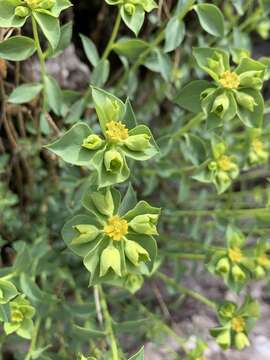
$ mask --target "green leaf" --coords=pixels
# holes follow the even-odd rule
[[[44,83],[45,89],[44,87],[47,102],[49,106],[53,111],[56,115],[61,115],[62,97],[61,90],[56,80],[50,76],[46,75],[44,79]]]
[[[51,45],[50,47],[46,53],[46,58],[53,58],[61,54],[69,45],[71,41],[72,35],[72,31],[73,25],[72,21],[71,21],[67,23],[60,28],[60,38],[57,47],[54,49],[52,49]]]
[[[54,6],[51,10],[51,12],[55,17],[59,17],[60,13],[64,10],[74,5],[68,0],[56,0],[56,2]]]
[[[161,75],[165,81],[170,82],[171,78],[172,66],[171,61],[169,55],[165,53],[161,50],[160,49],[156,49],[157,59],[159,67],[159,71]]]
[[[36,48],[34,40],[28,37],[22,36],[14,36],[10,38],[1,42],[0,43],[0,57],[6,60],[15,61],[21,61],[25,60],[31,56],[32,55],[33,55],[36,50]]]
[[[165,42],[164,51],[166,52],[170,52],[176,49],[182,42],[184,38],[185,32],[185,25],[183,21],[179,20],[179,16],[173,16],[169,21],[166,27],[165,32]]]
[[[137,59],[145,50],[149,48],[149,44],[146,42],[140,39],[131,39],[123,38],[113,45],[113,49],[118,55],[125,56],[128,60],[133,61]]]
[[[58,19],[48,15],[35,11],[34,10],[33,15],[34,17],[42,31],[45,37],[46,37],[53,49],[56,49],[60,39],[60,26],[59,21]]]
[[[194,80],[196,81],[192,81],[185,86],[178,92],[176,97],[174,100],[175,103],[180,106],[186,110],[187,110],[194,113],[198,113],[202,111],[201,105],[201,101],[200,96],[203,91],[210,87],[211,87],[211,83],[205,80]]]
[[[85,36],[81,34],[80,33],[80,37],[82,41],[84,51],[90,63],[95,67],[97,66],[100,60],[98,52],[96,47],[92,40]]]
[[[122,201],[118,210],[119,215],[121,216],[125,214],[130,210],[136,206],[137,202],[137,197],[136,192],[135,192],[131,183],[129,183],[128,188],[125,195],[122,200]]]
[[[10,317],[10,308],[9,304],[0,304],[0,321],[8,322]]]
[[[135,5],[135,10],[133,14],[131,15],[126,12],[124,6],[121,6],[121,16],[124,22],[130,30],[132,30],[136,36],[137,36],[142,26],[144,21],[145,13],[143,7],[139,5]]]
[[[42,89],[42,85],[38,83],[27,83],[29,84],[25,84],[21,85],[14,89],[8,98],[8,102],[16,104],[19,104],[26,103],[32,100],[39,94]]]
[[[204,30],[210,34],[219,37],[223,37],[224,35],[224,17],[222,13],[216,5],[206,3],[204,4],[199,4],[195,6],[194,7],[194,11],[195,10],[197,14],[201,25]]]
[[[126,124],[127,128],[132,129],[136,127],[137,126],[137,122],[136,117],[133,110],[131,103],[129,99],[127,99],[125,104],[125,108],[124,123]]]
[[[104,337],[106,336],[106,332],[90,328],[85,328],[74,324],[72,327],[73,332],[74,336],[78,338],[79,340],[83,339],[88,341],[90,337],[91,338],[95,338]]]
[[[94,153],[92,151],[82,147],[83,140],[87,137],[92,133],[91,129],[86,124],[82,123],[77,123],[60,138],[51,144],[47,145],[46,148],[53,152],[57,155],[61,157],[65,162],[75,165],[80,165],[84,166],[89,165],[90,160]]]
[[[237,109],[237,114],[239,118],[244,124],[245,126],[258,128],[262,127],[263,123],[264,101],[264,100],[260,92],[252,89],[243,89],[242,92],[254,98],[256,105],[253,112],[243,107],[238,104]]]
[[[1,291],[0,304],[4,304],[9,302],[11,300],[16,296],[18,295],[18,292],[14,284],[11,282],[0,278],[0,289]]]
[[[144,347],[142,347],[139,351],[130,358],[128,359],[131,360],[144,360]]]
[[[100,60],[99,62],[92,73],[91,78],[91,84],[98,87],[103,86],[107,81],[109,76],[110,70],[110,64],[108,60],[107,59],[105,60]]]

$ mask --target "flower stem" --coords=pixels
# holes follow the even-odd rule
[[[102,56],[102,60],[103,60],[107,59],[112,49],[112,47],[114,43],[118,33],[120,27],[121,21],[120,7],[119,7],[117,16],[112,33],[108,43],[106,47]]]
[[[178,253],[166,251],[164,252],[166,256],[171,256],[175,257],[179,259],[188,260],[196,260],[201,261],[205,260],[206,256],[205,254],[187,253],[186,253],[176,252]]]
[[[44,84],[44,79],[46,74],[45,61],[43,52],[40,44],[38,32],[37,25],[36,21],[33,16],[31,17],[32,23],[32,27],[34,39],[37,50],[38,58],[39,58],[41,73],[42,81]]]
[[[201,210],[182,210],[170,211],[166,214],[162,214],[164,215],[171,216],[194,216],[198,217],[222,215],[223,216],[227,216],[232,217],[230,216],[239,217],[253,216],[266,214],[270,213],[268,208],[256,208],[254,209],[223,209]]]
[[[106,330],[110,340],[111,349],[112,353],[112,360],[119,360],[120,358],[118,352],[117,342],[114,334],[112,320],[108,307],[106,300],[106,298],[101,286],[98,286],[100,298],[100,302],[104,318]]]
[[[41,317],[37,318],[35,325],[31,342],[29,349],[24,360],[31,360],[32,358],[33,352],[35,351],[37,340],[39,330],[41,322]]]
[[[157,275],[167,284],[168,284],[173,287],[180,292],[188,296],[192,297],[197,300],[201,302],[209,307],[214,310],[216,310],[216,304],[212,301],[206,298],[206,297],[199,293],[193,290],[188,289],[178,284],[175,280],[160,272],[158,272]]]

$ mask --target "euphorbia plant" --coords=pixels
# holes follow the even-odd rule
[[[5,224],[0,223],[2,252],[5,265],[0,271],[0,320],[3,325],[3,338],[12,344],[17,335],[30,341],[25,360],[42,359],[140,360],[144,358],[143,348],[136,352],[139,343],[174,336],[180,347],[179,356],[194,360],[205,360],[206,343],[199,339],[191,350],[170,325],[171,313],[180,307],[179,294],[196,299],[216,314],[221,325],[209,331],[222,349],[242,350],[252,343],[251,331],[259,315],[259,305],[246,294],[253,281],[268,279],[270,264],[268,238],[269,202],[265,179],[268,175],[269,127],[267,122],[268,102],[263,99],[263,84],[269,77],[269,59],[255,56],[248,50],[251,30],[266,38],[269,24],[269,9],[265,0],[254,6],[254,14],[245,2],[214,2],[195,1],[157,2],[150,0],[105,0],[98,17],[100,25],[107,8],[110,30],[101,35],[101,44],[81,34],[82,46],[91,69],[90,80],[83,93],[61,87],[56,79],[48,74],[47,60],[55,57],[67,48],[72,38],[72,22],[60,26],[59,15],[73,4],[67,0],[0,0],[0,26],[5,28],[0,43],[0,82],[1,108],[0,131],[4,131],[4,140],[0,142],[0,152],[4,155],[0,162],[0,209]],[[190,266],[184,267],[182,261],[203,261],[204,275],[222,282],[237,299],[246,299],[241,307],[236,302],[224,301],[224,292],[212,300],[209,295],[181,285],[189,275]],[[40,68],[40,80],[27,81],[20,71],[20,62],[37,54]],[[133,335],[134,343],[125,341],[126,331]],[[111,31],[108,43],[104,44],[105,35]],[[8,181],[17,194],[8,191]],[[94,0],[90,5],[93,13],[96,5]]]

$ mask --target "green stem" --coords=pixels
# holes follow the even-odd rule
[[[32,21],[32,27],[34,39],[37,50],[37,52],[40,64],[42,81],[44,84],[44,81],[46,74],[45,60],[43,52],[40,44],[38,32],[37,25],[36,21],[33,16],[31,17]]]
[[[37,339],[40,326],[41,322],[41,318],[37,318],[35,325],[31,342],[29,349],[26,356],[24,360],[30,360],[32,359],[32,355],[36,348]]]
[[[188,123],[177,131],[177,132],[172,135],[173,139],[177,139],[184,135],[185,134],[191,129],[195,126],[199,124],[204,118],[204,114],[202,113],[200,113],[190,119]]]
[[[8,280],[13,278],[18,275],[17,274],[16,272],[12,272],[12,273],[5,275],[4,276],[0,278],[2,280]]]
[[[194,216],[198,217],[211,216],[218,216],[241,217],[246,217],[246,216],[250,217],[258,215],[268,214],[270,209],[266,208],[256,208],[254,209],[224,209],[202,210],[183,210],[169,211],[163,215],[171,217],[172,216]]]
[[[168,284],[173,287],[180,292],[197,300],[211,308],[211,309],[216,310],[216,304],[212,301],[206,298],[206,297],[199,293],[195,291],[185,288],[178,284],[175,280],[160,272],[158,272],[157,275],[167,284]]]
[[[116,38],[120,27],[121,21],[120,7],[119,7],[117,16],[112,33],[108,43],[106,47],[102,56],[102,60],[103,60],[107,59],[111,51]]]
[[[105,324],[106,331],[108,334],[110,341],[111,348],[112,354],[112,360],[119,360],[120,358],[118,352],[117,342],[114,334],[113,329],[112,319],[108,309],[108,304],[107,306],[106,298],[101,286],[98,286],[100,297],[100,302],[103,313]]]
[[[187,253],[176,252],[164,251],[164,254],[168,256],[171,256],[176,257],[180,259],[187,260],[199,260],[197,261],[205,260],[206,256],[205,254]]]

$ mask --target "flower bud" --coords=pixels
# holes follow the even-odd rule
[[[221,142],[217,144],[216,143],[213,147],[213,151],[214,157],[216,159],[220,158],[225,152],[226,150],[226,145],[222,142]]]
[[[102,147],[104,140],[101,139],[101,137],[95,134],[92,134],[87,137],[87,138],[83,140],[82,147],[92,150],[96,150]]]
[[[254,111],[254,106],[257,106],[257,104],[252,96],[249,95],[244,93],[244,92],[237,91],[235,95],[236,95],[236,100],[239,105],[247,109],[252,112]]]
[[[211,111],[213,112],[220,117],[223,118],[224,114],[225,114],[229,107],[229,100],[226,94],[222,94],[222,95],[217,96],[213,104],[212,109]]]
[[[222,171],[218,171],[217,174],[217,181],[221,184],[225,184],[231,181],[230,177],[229,176],[226,172]]]
[[[123,166],[123,160],[122,156],[118,151],[114,150],[110,150],[106,152],[104,158],[104,164],[107,171],[110,172],[115,173],[120,172]]]
[[[231,339],[230,332],[226,330],[226,331],[221,332],[216,339],[217,344],[222,348],[224,349],[228,349],[230,347],[231,343]]]
[[[243,333],[238,333],[237,335],[236,333],[235,340],[235,345],[236,349],[240,351],[244,349],[246,347],[250,346],[250,343],[247,336]]]
[[[214,57],[212,58],[208,58],[207,61],[209,68],[216,73],[219,74],[223,73],[225,70],[225,69],[222,56],[221,54],[215,53]]]
[[[81,225],[77,225],[72,228],[76,229],[80,234],[80,235],[72,240],[71,245],[77,245],[86,243],[96,239],[96,238],[100,232],[101,231],[94,226],[89,224],[83,224]]]
[[[211,161],[208,165],[208,169],[211,171],[213,171],[217,170],[217,163],[215,161]]]
[[[131,3],[128,3],[124,5],[124,9],[126,13],[130,16],[132,16],[136,10],[136,9],[135,5]]]
[[[100,276],[104,276],[108,271],[111,268],[117,275],[121,277],[121,259],[119,251],[113,245],[109,245],[108,247],[104,249],[101,255],[100,260]]]
[[[45,9],[43,10],[48,10],[53,9],[51,8],[55,5],[56,1],[54,0],[45,0],[40,3],[40,8]]]
[[[139,215],[135,217],[130,221],[129,226],[136,232],[142,234],[153,235],[157,235],[158,233],[156,227],[158,219],[158,215],[156,214],[146,214],[142,215]]]
[[[127,275],[124,283],[124,287],[130,291],[133,294],[138,290],[140,289],[144,281],[143,276],[134,274],[130,274],[128,275]]]
[[[1,78],[5,79],[7,75],[7,64],[5,60],[1,58],[0,59],[0,78]]]
[[[135,151],[143,151],[149,148],[150,146],[150,141],[149,143],[150,137],[150,136],[146,134],[140,134],[138,135],[133,135],[128,137],[124,142],[124,143],[130,150]]]
[[[226,318],[232,318],[236,309],[236,305],[234,303],[230,302],[228,302],[221,306],[218,311],[219,315]]]
[[[24,6],[17,6],[15,9],[15,14],[16,16],[24,18],[25,17],[29,15],[30,13],[30,12],[29,8],[28,8]]]
[[[136,266],[138,266],[141,261],[143,262],[150,261],[150,258],[148,253],[142,246],[138,244],[134,241],[126,240],[125,243],[125,253],[129,260]]]
[[[100,213],[107,216],[111,216],[113,214],[114,208],[114,204],[112,195],[110,190],[106,188],[105,192],[94,192],[90,194],[90,197],[94,205]]]
[[[224,275],[228,273],[230,269],[230,263],[227,257],[223,257],[223,258],[219,260],[216,266],[216,271],[222,275]]]
[[[248,71],[239,75],[240,83],[241,86],[246,87],[253,88],[259,90],[260,90],[263,84],[263,76],[264,72],[262,71]]]
[[[263,267],[261,266],[257,266],[254,271],[255,277],[259,279],[263,278],[264,277],[266,273]]]
[[[236,282],[240,282],[241,283],[245,281],[246,277],[245,273],[242,270],[238,265],[234,265],[232,268],[232,275],[233,277]]]

